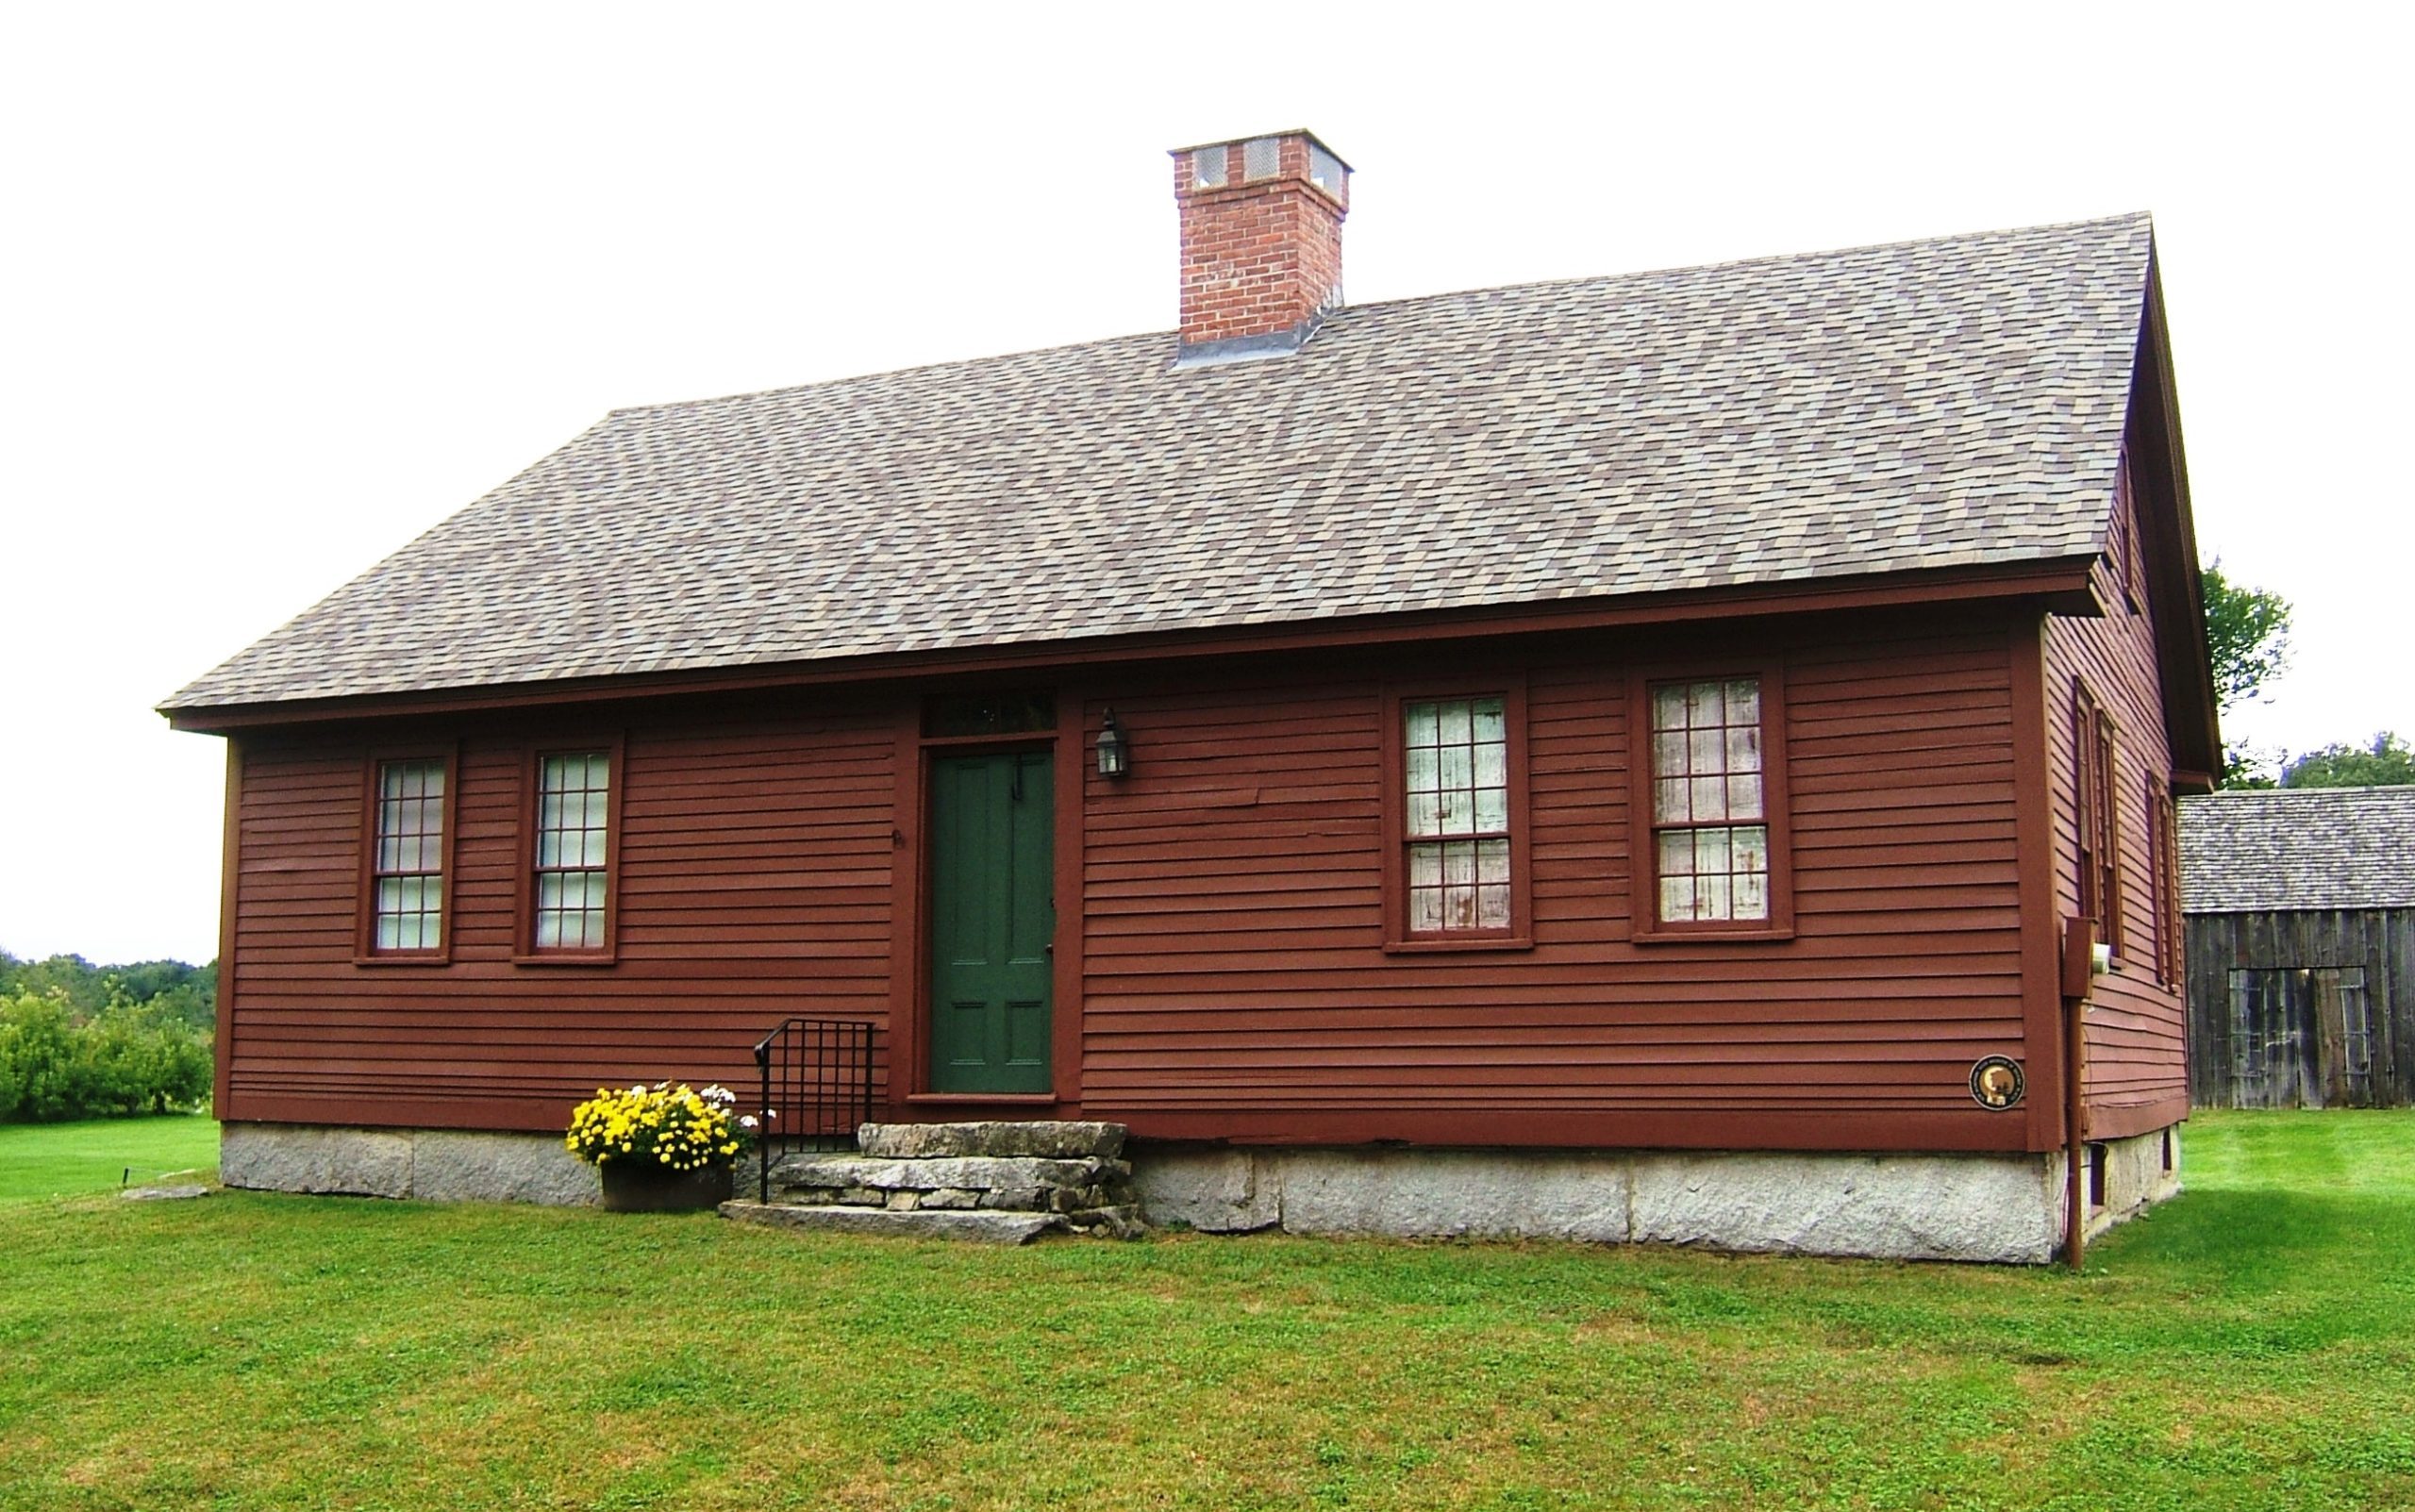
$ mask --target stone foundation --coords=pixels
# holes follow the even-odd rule
[[[2040,1264],[2056,1256],[2063,1238],[2065,1164],[2061,1155],[1854,1155],[1731,1152],[1614,1152],[1264,1149],[1140,1144],[1131,1149],[1137,1188],[1148,1221],[1221,1233],[1271,1229],[1311,1234],[1668,1243],[1728,1251]],[[2106,1143],[2106,1204],[2090,1215],[2091,1234],[2178,1191],[2176,1130],[2171,1171],[2164,1171],[2162,1133]]]
[[[383,1130],[275,1123],[224,1122],[219,1178],[226,1188],[443,1201],[521,1202],[547,1205],[590,1205],[599,1199],[596,1171],[569,1154],[559,1135],[441,1130]]]
[[[2062,1244],[2064,1163],[2061,1155],[1905,1155],[1491,1150],[1258,1149],[1139,1143],[1119,1152],[1107,1144],[986,1156],[997,1168],[937,1177],[958,1152],[960,1125],[888,1125],[875,1152],[824,1159],[851,1181],[798,1197],[840,1207],[1008,1209],[1009,1188],[1047,1195],[1025,1205],[1064,1224],[1067,1210],[1111,1212],[1110,1232],[1125,1229],[1128,1178],[1145,1221],[1221,1234],[1273,1229],[1307,1234],[1667,1243],[1731,1251],[2021,1263],[2051,1260]],[[221,1181],[229,1188],[432,1200],[589,1205],[597,1201],[596,1175],[551,1135],[228,1122],[222,1127]],[[2179,1129],[2102,1143],[2104,1202],[2090,1212],[2091,1236],[2179,1191]],[[1067,1158],[1089,1161],[1076,1182],[1053,1168]],[[1049,1179],[1009,1182],[1026,1164]],[[902,1159],[928,1163],[908,1175],[890,1168]],[[752,1166],[740,1172],[739,1191],[753,1190]],[[1031,1125],[1070,1131],[1108,1125]]]
[[[2092,1208],[2086,1232],[2092,1237],[2180,1192],[2181,1127],[2176,1126],[2124,1139],[2103,1141],[2105,1180],[2102,1204]],[[2058,1157],[2053,1165],[2058,1184],[2065,1165]]]

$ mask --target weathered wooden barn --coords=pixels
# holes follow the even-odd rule
[[[1310,134],[1295,132],[1177,151],[1181,329],[772,392],[620,411],[167,701],[172,722],[229,741],[219,1088],[228,1180],[304,1189],[579,1199],[583,1176],[545,1136],[597,1084],[669,1075],[755,1084],[752,1046],[799,1018],[784,1075],[855,1087],[879,1122],[1107,1120],[1124,1125],[1151,1212],[1203,1227],[1549,1235],[2027,1261],[2173,1188],[2187,1102],[2171,804],[2219,762],[2186,477],[2149,222],[2140,216],[1699,268],[1344,306],[1339,259],[1351,171]]]
[[[2415,786],[2362,789],[2241,790],[2188,798],[2180,805],[2190,1032],[2190,1077],[2192,1101],[2199,1106],[2240,1107],[2415,1105]]]

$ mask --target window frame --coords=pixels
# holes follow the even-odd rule
[[[619,908],[622,882],[621,857],[625,847],[624,801],[626,785],[624,737],[616,733],[581,739],[553,739],[527,747],[522,764],[522,788],[516,854],[514,963],[528,966],[609,966],[617,960]],[[606,837],[604,944],[598,948],[539,947],[535,941],[538,888],[541,796],[543,763],[548,757],[594,755],[604,754],[608,767]]]
[[[2075,857],[2078,873],[2077,914],[2095,920],[2098,942],[2107,946],[2117,965],[2130,961],[2124,946],[2119,790],[2120,773],[2118,726],[2083,678],[2073,679],[2073,735]]]
[[[1630,676],[1626,701],[1627,828],[1632,877],[1629,939],[1636,943],[1787,940],[1796,936],[1792,873],[1790,800],[1788,768],[1785,666],[1779,659],[1722,658],[1638,665]],[[1651,705],[1653,689],[1671,684],[1746,678],[1757,679],[1760,689],[1763,823],[1769,831],[1769,916],[1766,920],[1667,922],[1658,916],[1659,881],[1654,808]]]
[[[458,825],[458,746],[451,742],[379,747],[367,753],[364,763],[354,964],[364,966],[441,966],[450,964],[458,924],[458,898],[454,885]],[[441,800],[439,878],[441,897],[439,911],[440,944],[434,948],[381,949],[375,945],[377,865],[383,771],[391,764],[435,762],[442,768],[444,790]]]
[[[2180,905],[2176,806],[2167,787],[2147,774],[2145,795],[2151,836],[2151,879],[2154,896],[2155,961],[2157,984],[2177,992],[2181,988],[2185,965],[2185,919]]]
[[[1534,943],[1532,904],[1532,831],[1529,817],[1525,677],[1521,672],[1483,675],[1454,676],[1384,685],[1379,715],[1384,951],[1391,955],[1531,949]],[[1408,928],[1407,774],[1405,707],[1408,704],[1492,697],[1503,700],[1508,840],[1510,844],[1510,921],[1507,928],[1417,933]]]

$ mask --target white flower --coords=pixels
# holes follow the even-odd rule
[[[758,1127],[758,1121],[754,1115],[747,1115],[740,1118],[737,1122],[741,1127],[751,1130]]]

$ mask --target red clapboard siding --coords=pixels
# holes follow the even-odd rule
[[[451,964],[438,968],[354,964],[365,744],[247,740],[240,821],[241,851],[227,1117],[310,1118],[343,1122],[555,1128],[596,1085],[666,1074],[747,1085],[755,1075],[748,1049],[774,1021],[794,1013],[884,1019],[889,999],[888,892],[893,861],[893,735],[887,714],[631,728],[625,731],[616,960],[610,967],[515,965],[515,906],[525,864],[521,802],[530,743],[516,734],[460,733],[456,783]]]
[[[1470,1110],[1491,1114],[1494,1139],[1614,1143],[1648,1113],[1659,1138],[1702,1144],[1828,1142],[1935,1142],[1930,1125],[1946,1120],[1962,1148],[2020,1142],[2020,1123],[1977,1110],[1966,1092],[1970,1062],[1992,1051],[2023,1055],[2010,674],[2003,631],[1921,630],[1788,647],[1786,683],[1797,918],[1792,940],[1633,944],[1625,666],[1600,654],[1504,656],[1494,670],[1525,680],[1533,949],[1387,955],[1384,948],[1380,792],[1357,777],[1380,772],[1380,678],[1413,693],[1418,665],[1232,674],[1217,687],[1093,688],[1136,739],[1135,775],[1114,786],[1091,778],[1085,822],[1084,1112],[1171,1133],[1259,1139],[1291,1128],[1463,1139]],[[1327,789],[1307,805],[1274,802],[1278,791],[1313,779]],[[1207,787],[1258,801],[1181,802]],[[1301,772],[1303,753],[1334,774]]]
[[[1079,961],[1076,997],[1057,1006],[1078,1025],[1079,1104],[1058,1109],[1127,1122],[1141,1137],[1944,1149],[2021,1149],[2026,1122],[1975,1107],[1965,1080],[1978,1055],[2046,1054],[2024,1043],[2012,663],[2005,620],[1936,611],[1823,629],[1726,627],[1681,653],[1783,663],[1794,905],[1792,939],[1637,940],[1627,706],[1633,680],[1667,648],[1596,635],[1455,654],[1450,675],[1524,683],[1531,948],[1437,953],[1386,952],[1382,687],[1411,692],[1433,656],[1357,651],[1091,674],[1080,699],[1091,730],[1108,705],[1134,739],[1134,774],[1104,782],[1080,750],[1083,802],[1061,814],[1060,953]],[[623,725],[616,956],[608,966],[515,961],[531,725],[464,724],[407,732],[457,752],[448,965],[361,964],[355,959],[365,761],[385,737],[259,735],[243,740],[225,1115],[341,1122],[551,1128],[596,1084],[663,1074],[743,1081],[752,1041],[790,1013],[886,1019],[912,989],[893,981],[892,920],[910,916],[918,816],[899,811],[901,738],[921,690],[897,687],[853,713],[653,713]],[[2107,1045],[2157,1031],[2107,1017]]]
[[[2090,1131],[2131,1132],[2124,1115],[2186,1100],[2185,1000],[2179,983],[2157,983],[2154,943],[2163,923],[2155,918],[2151,819],[2144,807],[2148,777],[2168,791],[2173,767],[2149,604],[2140,595],[2133,612],[2121,580],[2101,561],[2094,572],[2098,596],[2113,612],[2105,619],[2047,618],[2045,639],[2049,786],[2056,846],[2055,878],[2057,916],[2078,911],[2073,708],[2074,678],[2083,680],[2118,728],[2115,766],[2109,797],[2116,813],[2124,950],[2114,973],[2097,980],[2088,1018],[2088,1073],[2085,1088]],[[2131,510],[2126,478],[2110,509]]]

